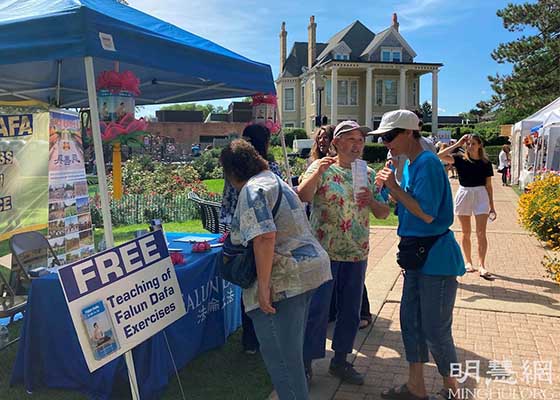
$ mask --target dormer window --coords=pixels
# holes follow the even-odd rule
[[[381,61],[384,62],[402,62],[402,48],[398,48],[382,47],[381,52]]]
[[[337,60],[349,60],[349,56],[348,54],[344,54],[336,53],[334,59]]]

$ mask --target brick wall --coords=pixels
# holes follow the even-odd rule
[[[164,136],[174,138],[176,143],[183,143],[189,145],[196,143],[205,142],[200,138],[206,136],[226,137],[230,134],[234,133],[240,136],[247,123],[243,122],[228,123],[224,122],[203,123],[195,122],[150,122],[147,130],[153,135]]]

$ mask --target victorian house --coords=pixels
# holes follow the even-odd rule
[[[376,34],[357,20],[336,34],[326,43],[316,43],[316,21],[312,15],[308,28],[308,42],[295,42],[288,56],[287,53],[287,33],[285,23],[282,23],[280,35],[280,73],[276,83],[282,123],[284,127],[302,127],[310,135],[318,122],[335,123],[350,119],[372,128],[376,127],[385,112],[399,109],[419,109],[420,75],[432,73],[432,130],[437,128],[438,71],[444,64],[415,62],[416,54],[400,33],[397,15],[393,14],[391,26]]]

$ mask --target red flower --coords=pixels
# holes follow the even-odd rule
[[[363,242],[361,246],[363,249],[368,249],[368,242],[366,241],[367,242]]]
[[[340,184],[342,180],[342,178],[338,175],[334,175],[333,177],[333,181]]]
[[[323,229],[317,229],[317,236],[319,240],[322,240],[324,237],[324,231],[321,230]]]
[[[341,224],[340,225],[341,230],[344,232],[346,232],[351,228],[352,224],[352,220],[350,219],[348,220],[343,220]]]
[[[342,197],[339,199],[339,205],[340,207],[344,206],[345,201],[344,200]]]
[[[320,189],[317,190],[317,194],[321,195],[325,195],[328,189],[328,186],[326,185],[324,185],[318,188]]]
[[[328,220],[328,211],[326,210],[322,210],[321,213],[321,220]]]
[[[332,194],[330,198],[329,197],[329,201],[333,201],[332,202],[336,201],[337,197],[336,194]]]

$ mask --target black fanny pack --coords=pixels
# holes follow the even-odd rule
[[[430,250],[437,240],[449,232],[447,229],[445,232],[439,235],[426,237],[406,236],[401,237],[398,247],[397,258],[397,262],[402,269],[409,270],[417,270],[423,267],[427,259]]]

